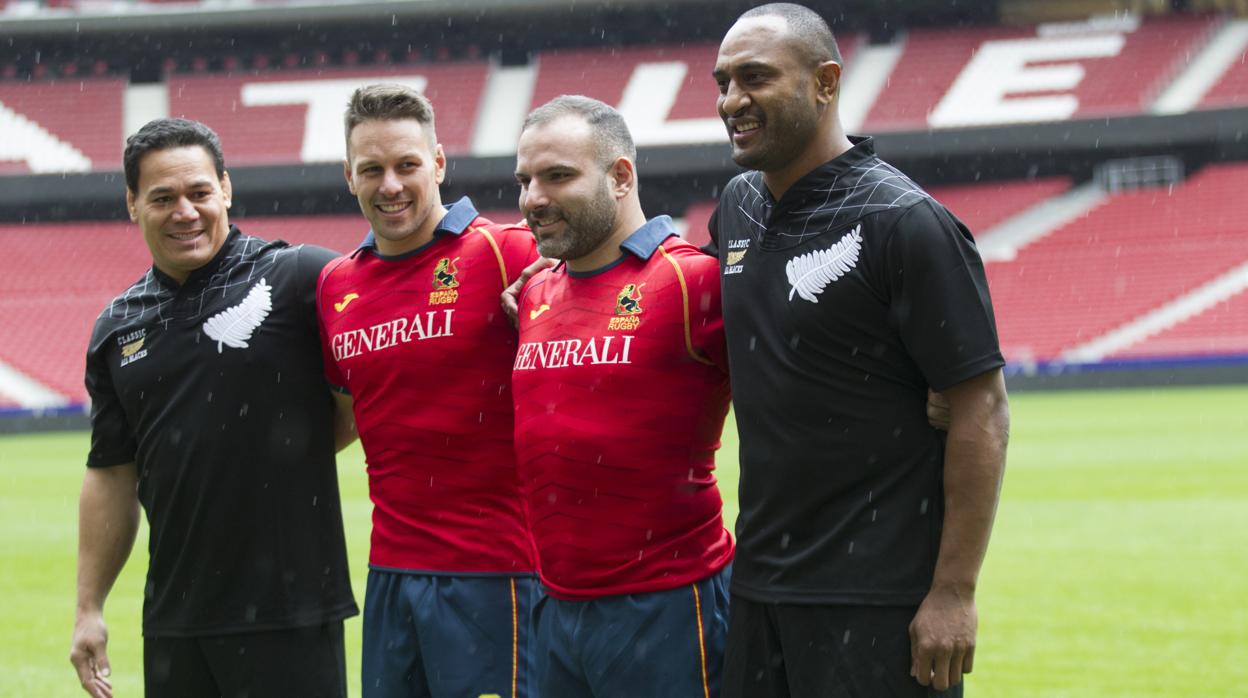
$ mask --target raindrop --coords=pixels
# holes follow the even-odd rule
[[[789,344],[791,349],[796,349],[800,341],[800,335],[795,335],[790,339]]]
[[[787,532],[781,535],[780,546],[782,550],[788,550],[791,540],[791,534]]]
[[[850,639],[851,635],[851,631],[847,629],[844,633],[843,638],[843,644],[849,644]]]
[[[852,555],[855,546],[855,542],[851,541],[848,547],[848,554]]]
[[[213,394],[210,390],[207,395],[207,402],[212,402],[213,396]]]
[[[312,506],[317,506],[319,497],[318,496],[314,496],[312,502]]]
[[[749,341],[749,350],[754,351],[756,347],[757,337],[752,335]]]
[[[249,408],[249,404],[244,402],[241,408],[240,407],[239,416],[241,417],[247,415]]]
[[[921,502],[919,512],[921,514],[926,514],[928,509],[928,504],[929,500],[925,497]]]

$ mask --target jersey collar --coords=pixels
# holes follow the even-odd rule
[[[650,220],[631,234],[620,246],[621,249],[634,255],[643,260],[648,260],[666,238],[677,234],[671,217],[667,215],[660,215]]]
[[[434,240],[444,235],[462,235],[479,215],[469,197],[465,196],[448,208],[445,215],[435,228],[433,235]],[[366,236],[352,256],[356,256],[359,252],[366,249],[377,254],[374,232],[370,229]],[[418,249],[401,256],[405,257],[422,251],[429,245],[423,245]]]
[[[668,238],[677,234],[671,216],[662,215],[651,219],[627,237],[619,246],[622,251],[629,253],[644,261],[649,259],[663,242]],[[598,269],[580,272],[575,272],[566,268],[566,262],[560,262],[558,269],[564,269],[570,276],[579,278],[593,276],[607,271],[615,267],[627,259],[627,254],[620,257]]]
[[[761,191],[765,191],[767,200],[779,209],[785,209],[800,206],[805,199],[813,194],[817,194],[822,198],[826,198],[828,187],[834,186],[837,178],[854,168],[864,165],[876,157],[873,138],[860,136],[848,136],[852,146],[849,150],[809,172],[791,186],[784,194],[779,201],[775,200],[763,184],[761,171],[757,175]]]

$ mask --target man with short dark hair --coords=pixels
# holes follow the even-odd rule
[[[88,349],[86,383],[92,403],[92,442],[81,496],[77,611],[71,658],[84,689],[94,696],[111,696],[103,604],[133,545],[141,503],[150,524],[149,564],[143,614],[145,694],[150,697],[271,695],[346,696],[343,619],[357,613],[349,583],[334,452],[354,438],[349,411],[338,410],[322,375],[314,305],[316,277],[333,252],[248,237],[227,222],[233,192],[216,134],[201,123],[179,119],[156,119],[128,138],[124,157],[127,208],[152,253],[153,267],[102,311]]]
[[[972,669],[976,630],[975,590],[998,500],[1008,437],[1008,409],[994,319],[982,263],[967,228],[909,179],[874,155],[871,138],[847,138],[837,113],[842,65],[830,30],[819,15],[796,4],[770,4],[745,12],[724,37],[713,74],[721,89],[717,108],[727,127],[735,162],[751,170],[730,181],[709,226],[721,260],[724,311],[741,448],[740,512],[723,696],[898,696],[961,695],[961,676]],[[923,405],[928,386],[944,392],[951,410],[947,439],[927,424]]]
[[[722,504],[712,471],[729,399],[716,260],[677,237],[669,216],[646,219],[640,204],[633,142],[621,115],[603,102],[565,95],[533,111],[524,124],[518,146],[516,170],[521,205],[541,253],[563,262],[534,276],[524,288],[519,307],[520,346],[515,359],[516,450],[546,597],[536,613],[539,695],[562,698],[707,698],[718,695],[726,617],[726,584],[734,545],[722,522]]]
[[[540,591],[515,464],[510,374],[517,334],[498,307],[498,295],[536,255],[532,234],[521,226],[498,225],[480,216],[466,197],[445,209],[438,188],[446,174],[446,158],[436,138],[433,107],[423,95],[399,85],[370,85],[354,92],[344,118],[347,144],[344,176],[372,230],[357,251],[328,265],[319,281],[318,304],[328,379],[353,406],[368,466],[373,525],[364,613],[362,680],[364,698],[531,696],[531,613]]]

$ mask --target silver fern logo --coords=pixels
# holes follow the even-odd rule
[[[795,294],[812,303],[818,303],[817,297],[829,283],[835,281],[854,268],[858,260],[863,239],[861,235],[861,223],[828,249],[812,251],[789,260],[786,266],[786,275],[791,288],[788,300],[792,300]]]
[[[249,340],[254,332],[266,318],[272,308],[271,288],[263,277],[249,292],[242,302],[219,313],[206,320],[203,326],[204,332],[212,339],[216,341],[219,354],[223,351],[223,344],[235,348],[247,348]]]

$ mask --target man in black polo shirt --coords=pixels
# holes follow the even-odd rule
[[[92,442],[81,496],[77,610],[71,657],[84,690],[96,696],[111,696],[102,606],[133,545],[141,502],[150,524],[149,565],[143,614],[146,696],[346,696],[342,619],[357,613],[349,582],[334,453],[354,437],[349,411],[338,411],[324,379],[314,302],[317,275],[335,254],[325,249],[265,241],[245,235],[227,222],[232,190],[216,134],[202,124],[179,119],[152,121],[128,139],[124,159],[128,208],[153,255],[153,268],[101,312],[88,349],[86,383],[92,402]]]
[[[841,58],[825,21],[805,7],[779,3],[749,10],[730,28],[721,45],[714,74],[720,88],[719,111],[727,126],[736,163],[750,169],[726,185],[710,227],[721,261],[724,313],[741,450],[740,513],[723,696],[915,696],[961,695],[961,676],[972,669],[977,620],[974,594],[998,499],[1008,434],[1008,410],[994,320],[982,263],[967,228],[914,183],[874,155],[871,139],[846,137],[837,114]],[[947,440],[927,423],[924,406],[928,386],[945,393],[951,410]]]

